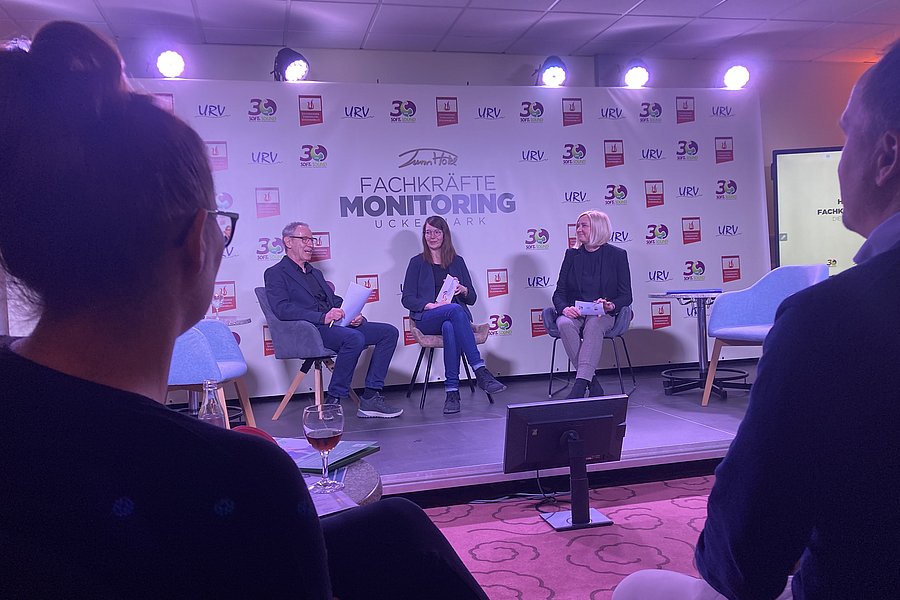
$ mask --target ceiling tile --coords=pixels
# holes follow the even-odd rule
[[[459,8],[425,7],[382,5],[377,12],[370,29],[371,34],[409,36],[411,31],[416,33],[411,36],[443,36],[463,11]]]
[[[128,23],[120,23],[112,25],[117,38],[138,39],[148,39],[157,40],[161,43],[203,44],[203,39],[200,30],[192,26],[179,27],[168,25],[164,27],[150,26]]]
[[[727,0],[702,15],[706,17],[729,18],[743,18],[768,19],[803,0]]]
[[[568,12],[600,13],[611,14],[625,14],[641,0],[603,0],[601,3],[596,0],[560,0],[553,8],[553,11]]]
[[[852,45],[863,40],[869,39],[891,30],[891,26],[854,23],[834,23],[815,31],[796,37],[789,45],[839,48]]]
[[[885,23],[889,24],[900,25],[900,8],[896,0],[885,0],[876,5],[863,10],[848,17],[846,20],[852,22]]]
[[[785,9],[773,16],[780,19],[812,20],[827,21],[838,21],[871,7],[881,1],[879,0],[802,0],[801,2]]]
[[[699,16],[707,12],[723,0],[644,0],[629,13],[633,15],[676,16],[694,17]]]
[[[721,19],[702,18],[693,20],[664,40],[668,43],[704,43],[716,45],[759,26],[764,21],[747,19]]]
[[[214,44],[245,45],[263,45],[280,46],[284,45],[284,39],[285,35],[283,30],[229,29],[204,27],[203,32],[207,43]]]
[[[872,37],[859,40],[850,45],[850,47],[857,48],[874,49],[883,52],[900,38],[900,26],[890,26],[883,32]]]
[[[536,11],[505,11],[493,9],[467,9],[453,25],[448,34],[455,36],[468,37],[478,37],[511,36],[516,39],[545,15]]]
[[[437,35],[406,35],[375,33],[370,33],[366,38],[364,44],[364,49],[377,50],[418,51],[427,52],[434,51],[443,36]]]
[[[621,18],[600,34],[597,39],[602,39],[606,42],[627,43],[658,43],[693,20],[689,18],[679,17],[629,16]]]
[[[651,44],[634,44],[628,43],[604,44],[601,39],[593,47],[586,46],[576,54],[579,55],[596,55],[622,57],[641,57]]]
[[[616,21],[618,17],[607,15],[590,15],[575,13],[548,13],[531,29],[510,48],[510,52],[528,54],[570,54],[590,41]]]
[[[178,27],[182,27],[196,20],[191,0],[157,0],[138,2],[131,0],[98,0],[106,20],[111,23],[114,29],[118,29],[119,24],[160,25]]]
[[[450,34],[444,38],[436,49],[437,51],[464,52],[504,53],[509,47],[518,37],[502,37],[462,36]]]
[[[39,3],[27,0],[3,0],[2,5],[9,17],[15,20],[35,21],[68,20],[99,23],[105,21],[92,0],[44,0]]]
[[[472,0],[468,6],[476,8],[489,8],[506,9],[548,11],[554,4],[554,0],[516,0],[512,1],[508,0]]]
[[[310,3],[304,3],[292,2],[288,22],[288,31],[295,31],[328,34],[334,32],[343,32],[356,34],[360,36],[364,35],[368,27],[375,9],[375,5],[362,5],[344,4],[332,2]]]
[[[404,5],[415,5],[420,7],[424,6],[451,7],[464,7],[468,4],[468,0],[384,0],[383,4]]]
[[[285,30],[285,25],[287,1],[281,0],[195,0],[202,26],[206,29],[215,28],[250,30]],[[242,43],[237,41],[229,43]]]
[[[819,61],[826,62],[872,63],[876,63],[881,56],[874,51],[867,49],[852,49],[848,48],[832,52],[818,58]]]
[[[365,31],[332,30],[334,31],[289,31],[285,33],[284,45],[298,49],[311,48],[333,49],[337,48],[352,49],[362,49],[365,36]]]
[[[704,52],[709,50],[715,46],[710,44],[670,43],[660,43],[652,46],[642,52],[644,56],[650,58],[681,59],[687,60],[696,58]]]
[[[795,21],[766,21],[735,38],[726,41],[722,45],[737,51],[754,51],[765,54],[768,49],[778,49],[794,41],[799,38],[827,27],[827,23],[819,22]]]

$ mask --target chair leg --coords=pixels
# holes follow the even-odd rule
[[[625,340],[623,336],[618,336],[622,342],[629,368],[630,374],[635,388],[637,384],[636,381],[632,364]]]
[[[310,364],[314,361],[308,360],[303,363],[301,369],[295,377],[277,409],[272,417],[272,421],[279,419],[282,413],[291,399],[294,393],[307,373],[309,368],[305,371],[303,369],[309,362]]]
[[[715,376],[717,365],[723,345],[720,339],[716,338],[710,362],[708,367],[708,371],[702,399],[701,406],[707,406],[712,390],[713,385],[715,380]]]
[[[322,361],[316,361],[314,367],[314,392],[315,404],[321,408],[324,404],[324,385],[323,378]]]
[[[244,412],[246,424],[252,427],[256,427],[256,423],[247,389],[243,377],[238,377],[234,382],[239,400]]]
[[[551,357],[551,362],[549,371],[548,392],[548,398],[552,398],[552,385],[554,377],[555,359],[555,354],[558,338],[554,338],[553,341]]]
[[[621,369],[619,356],[616,343],[614,338],[609,338],[612,344],[616,365],[618,377],[620,384],[621,393],[625,395],[624,384]]]
[[[223,413],[225,416],[225,429],[231,429],[230,422],[228,416],[227,405],[225,397],[224,388],[220,386],[216,391],[216,395],[222,409]]]
[[[426,350],[424,347],[422,347],[419,354],[418,359],[407,390],[406,397],[409,398],[411,394],[413,388],[421,365],[422,360]]]
[[[475,381],[473,380],[465,354],[461,354],[461,359],[471,391],[474,395],[475,391]]]
[[[430,348],[429,350],[426,368],[425,378],[420,402],[420,409],[424,409],[427,391],[432,363],[434,351],[434,348]]]

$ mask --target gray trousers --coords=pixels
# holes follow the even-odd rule
[[[615,319],[612,315],[593,316],[584,316],[573,319],[560,314],[557,319],[557,324],[562,342],[571,363],[576,366],[576,378],[584,379],[590,381],[599,365],[602,351],[604,336],[615,324]]]

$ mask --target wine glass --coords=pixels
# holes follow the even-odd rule
[[[215,319],[219,320],[219,311],[224,301],[226,289],[224,288],[218,290],[214,290],[211,303]]]
[[[310,493],[331,493],[343,489],[344,483],[328,479],[328,454],[339,442],[343,432],[344,418],[341,405],[313,405],[305,408],[303,415],[303,425],[305,436],[314,449],[318,450],[322,457],[322,479],[309,486]]]

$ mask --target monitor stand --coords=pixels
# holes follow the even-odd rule
[[[584,442],[576,431],[570,430],[565,433],[561,441],[568,444],[570,465],[571,510],[542,513],[542,518],[557,531],[573,530],[612,525],[613,521],[597,510],[589,507],[588,496],[588,484],[584,446]]]

